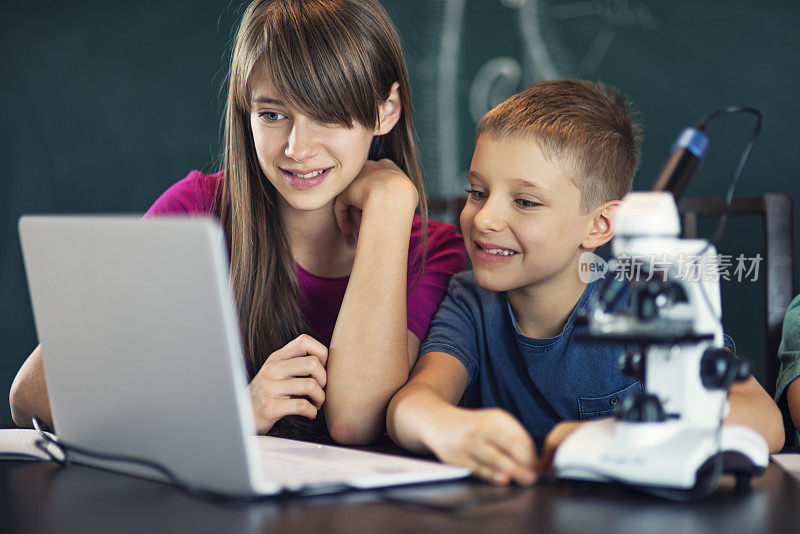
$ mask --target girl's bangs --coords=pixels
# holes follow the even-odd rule
[[[265,72],[282,101],[319,121],[353,127],[353,120],[365,127],[373,127],[377,120],[379,103],[386,98],[393,79],[391,73],[375,72],[375,65],[382,63],[374,59],[377,51],[363,20],[346,16],[341,9],[326,8],[324,4],[295,2],[290,3],[276,2],[270,8],[271,13],[264,18],[257,31],[249,32],[250,41],[242,48],[247,56],[245,72],[248,78],[256,72]],[[248,79],[238,79],[237,104],[244,110],[250,110]]]

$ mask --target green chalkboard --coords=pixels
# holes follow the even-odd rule
[[[768,191],[789,191],[799,197],[800,107],[796,96],[800,73],[800,4],[792,1],[586,0],[384,0],[402,36],[410,69],[426,176],[433,194],[452,195],[463,189],[477,118],[491,106],[539,78],[576,77],[606,81],[629,95],[640,112],[645,131],[644,156],[634,187],[644,189],[651,187],[676,133],[712,110],[727,104],[747,104],[763,110],[765,126],[736,193],[748,197]],[[15,227],[18,216],[29,212],[143,212],[164,189],[193,169],[218,169],[220,124],[229,41],[244,5],[236,1],[76,2],[5,0],[0,5],[0,137],[5,189],[0,199],[0,391],[7,392],[16,370],[37,342]],[[756,362],[757,377],[761,377],[763,360],[760,321],[763,283],[733,283],[722,286],[726,328],[735,337],[740,352]],[[710,127],[711,154],[686,193],[693,196],[720,196],[751,123],[743,118],[727,118]],[[755,220],[733,220],[719,250],[727,254],[754,254],[761,250],[760,228]],[[0,402],[0,424],[10,424],[9,408]],[[710,232],[712,221],[700,230]]]

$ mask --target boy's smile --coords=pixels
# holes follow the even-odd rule
[[[579,284],[577,260],[583,250],[582,246],[592,227],[592,213],[580,210],[581,192],[559,166],[544,157],[537,142],[532,138],[494,137],[491,133],[478,137],[469,174],[469,197],[460,219],[466,249],[472,262],[476,281],[483,287],[497,292],[537,286],[555,281]]]

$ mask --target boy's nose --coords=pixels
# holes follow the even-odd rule
[[[316,155],[318,150],[318,144],[313,129],[310,124],[306,124],[301,121],[295,121],[289,135],[284,153],[288,157],[299,162],[310,158]]]
[[[494,208],[490,202],[486,202],[482,208],[475,214],[473,221],[473,226],[480,232],[495,232],[503,230],[506,225],[504,220],[500,213]]]

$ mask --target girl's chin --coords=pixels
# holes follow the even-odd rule
[[[299,198],[295,195],[291,195],[287,197],[284,197],[284,201],[294,210],[298,211],[309,212],[327,209],[332,211],[332,207],[334,199],[327,196],[303,196],[303,198]]]

